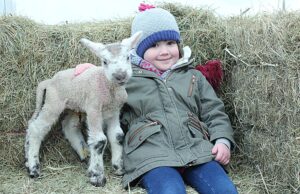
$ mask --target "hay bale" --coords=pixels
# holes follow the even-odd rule
[[[299,13],[289,13],[287,14],[279,13],[275,15],[259,15],[252,17],[239,17],[227,20],[227,30],[226,28],[228,49],[226,53],[231,58],[230,62],[230,81],[227,86],[228,91],[226,91],[231,102],[236,117],[235,121],[241,136],[238,137],[244,153],[243,157],[254,171],[262,173],[267,183],[265,189],[272,193],[287,193],[299,190],[300,155],[299,151],[300,147],[299,141],[300,131],[299,107],[300,103],[300,69],[299,65],[300,49],[299,45],[300,35],[300,17]]]
[[[247,17],[217,18],[212,11],[171,4],[161,5],[170,11],[176,16],[181,32],[184,45],[189,45],[193,51],[193,55],[198,63],[203,63],[210,59],[221,59],[223,63],[225,72],[225,78],[220,96],[224,101],[235,130],[235,137],[238,143],[230,168],[231,175],[241,193],[299,193],[300,178],[300,121],[299,117],[300,93],[300,69],[299,65],[300,57],[300,14],[296,12],[292,13],[280,13]],[[23,161],[23,149],[25,129],[28,121],[34,109],[35,96],[35,88],[39,82],[54,75],[57,71],[71,67],[84,62],[99,63],[98,59],[91,54],[78,43],[79,39],[83,37],[106,43],[122,39],[130,35],[130,25],[132,18],[126,18],[119,20],[88,23],[56,25],[51,26],[36,23],[29,19],[21,17],[0,17],[0,92],[0,156],[0,164],[8,173],[12,168],[14,173],[23,176],[22,181],[27,181]],[[76,156],[62,137],[58,131],[54,131],[44,146],[42,155],[45,166],[66,165],[77,165]],[[59,192],[66,193],[71,189],[61,187]],[[13,187],[8,177],[5,188]],[[136,193],[144,193],[137,189]],[[30,183],[30,189],[35,186]],[[25,191],[28,187],[19,189]],[[68,173],[75,173],[70,170]],[[82,191],[82,187],[77,189]]]

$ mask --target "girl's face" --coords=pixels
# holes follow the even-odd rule
[[[160,41],[158,42],[148,49],[146,51],[144,54],[144,59],[151,63],[152,64],[158,69],[162,71],[166,71],[167,70],[178,61],[179,57],[179,49],[177,44],[176,41],[171,40],[169,41]]]

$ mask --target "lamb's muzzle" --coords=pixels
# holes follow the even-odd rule
[[[117,72],[112,74],[112,75],[116,81],[119,85],[123,85],[128,81],[130,76],[126,71],[121,71],[121,70]]]

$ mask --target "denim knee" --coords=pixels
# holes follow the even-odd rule
[[[157,168],[152,170],[145,174],[142,178],[141,182],[142,186],[146,189],[148,194],[186,194],[184,181],[183,180],[181,176],[176,169],[169,167],[159,167]]]
[[[237,190],[235,186],[223,169],[220,164],[215,161],[210,161],[212,162],[205,163],[191,168],[186,170],[184,173],[184,177],[186,182],[201,194],[237,194]]]

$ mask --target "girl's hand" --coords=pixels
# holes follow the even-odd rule
[[[223,165],[227,165],[229,163],[231,154],[229,149],[225,144],[221,143],[216,143],[218,144],[215,144],[212,150],[212,154],[215,155],[215,160],[222,164]]]

